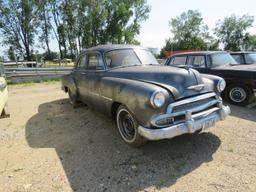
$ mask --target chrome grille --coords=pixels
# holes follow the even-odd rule
[[[210,106],[208,107],[211,107],[211,104],[210,103],[214,104],[212,105],[216,104],[216,98],[212,98],[214,97],[210,98],[209,98],[201,100],[194,102],[189,103],[177,106],[173,108],[173,113],[178,113],[182,111],[193,110],[193,108],[208,104],[208,102]]]

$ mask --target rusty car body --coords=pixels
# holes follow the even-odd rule
[[[213,126],[217,121],[224,120],[226,116],[230,113],[229,107],[222,104],[222,100],[220,96],[221,91],[225,88],[225,81],[219,77],[207,75],[203,75],[192,69],[163,66],[159,65],[150,51],[145,48],[129,45],[104,45],[86,49],[79,57],[76,66],[72,72],[62,78],[62,89],[68,93],[70,102],[74,106],[80,102],[82,102],[112,116],[116,121],[119,132],[122,138],[126,143],[136,147],[144,144],[146,140],[152,140],[169,139],[182,134],[198,132],[202,130]]]

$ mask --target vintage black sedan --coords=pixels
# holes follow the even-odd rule
[[[219,76],[225,79],[227,86],[223,94],[230,103],[241,105],[247,105],[254,101],[256,97],[256,65],[239,65],[233,58],[229,53],[222,51],[201,51],[199,52],[182,53],[174,55],[167,59],[165,65],[172,66],[185,66],[190,67],[195,69],[201,73],[210,74]]]
[[[224,120],[226,116],[230,114],[230,107],[222,105],[222,100],[219,93],[225,89],[225,81],[219,77],[207,75],[202,75],[193,69],[162,66],[158,64],[155,58],[149,50],[141,47],[124,45],[105,45],[87,49],[80,55],[75,68],[70,74],[63,77],[62,82],[62,89],[68,93],[70,102],[73,105],[82,102],[92,107],[113,117],[116,121],[119,132],[123,140],[130,145],[138,147],[143,144],[147,140],[152,140],[169,139],[182,134],[189,133],[199,132],[214,125],[217,121]]]

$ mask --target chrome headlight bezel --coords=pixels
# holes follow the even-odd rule
[[[224,91],[226,87],[226,83],[224,79],[220,79],[217,84],[217,89],[219,93],[220,91],[220,93]]]
[[[163,107],[166,101],[166,94],[165,96],[164,92],[160,91],[155,91],[151,96],[150,101],[151,105],[155,108],[159,108]]]

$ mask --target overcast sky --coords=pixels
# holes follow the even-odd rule
[[[151,11],[148,19],[143,24],[138,39],[143,46],[161,48],[164,44],[167,38],[171,37],[171,34],[169,25],[169,21],[173,18],[185,11],[190,9],[195,10],[199,10],[204,18],[204,22],[208,25],[211,30],[215,25],[218,20],[230,15],[235,14],[241,16],[244,14],[248,14],[254,16],[256,20],[256,0],[244,0],[240,1],[236,0],[179,0],[175,1],[165,0],[147,0],[151,7]],[[256,34],[256,21],[250,32]]]
[[[137,39],[141,42],[142,46],[150,47],[154,47],[159,49],[164,46],[165,40],[171,36],[169,24],[170,19],[175,17],[185,11],[190,9],[195,10],[199,10],[202,14],[204,21],[209,27],[211,30],[215,25],[218,20],[230,15],[235,14],[241,16],[244,14],[248,14],[254,16],[256,20],[256,0],[241,0],[243,1],[234,0],[183,0],[172,1],[168,0],[148,0],[149,5],[151,6],[151,11],[148,20],[142,23],[140,34]],[[52,50],[57,51],[57,46],[56,42],[52,40],[50,46]],[[251,33],[256,34],[256,23],[255,21],[253,28],[249,30]],[[3,55],[4,48],[0,45],[0,55]]]

